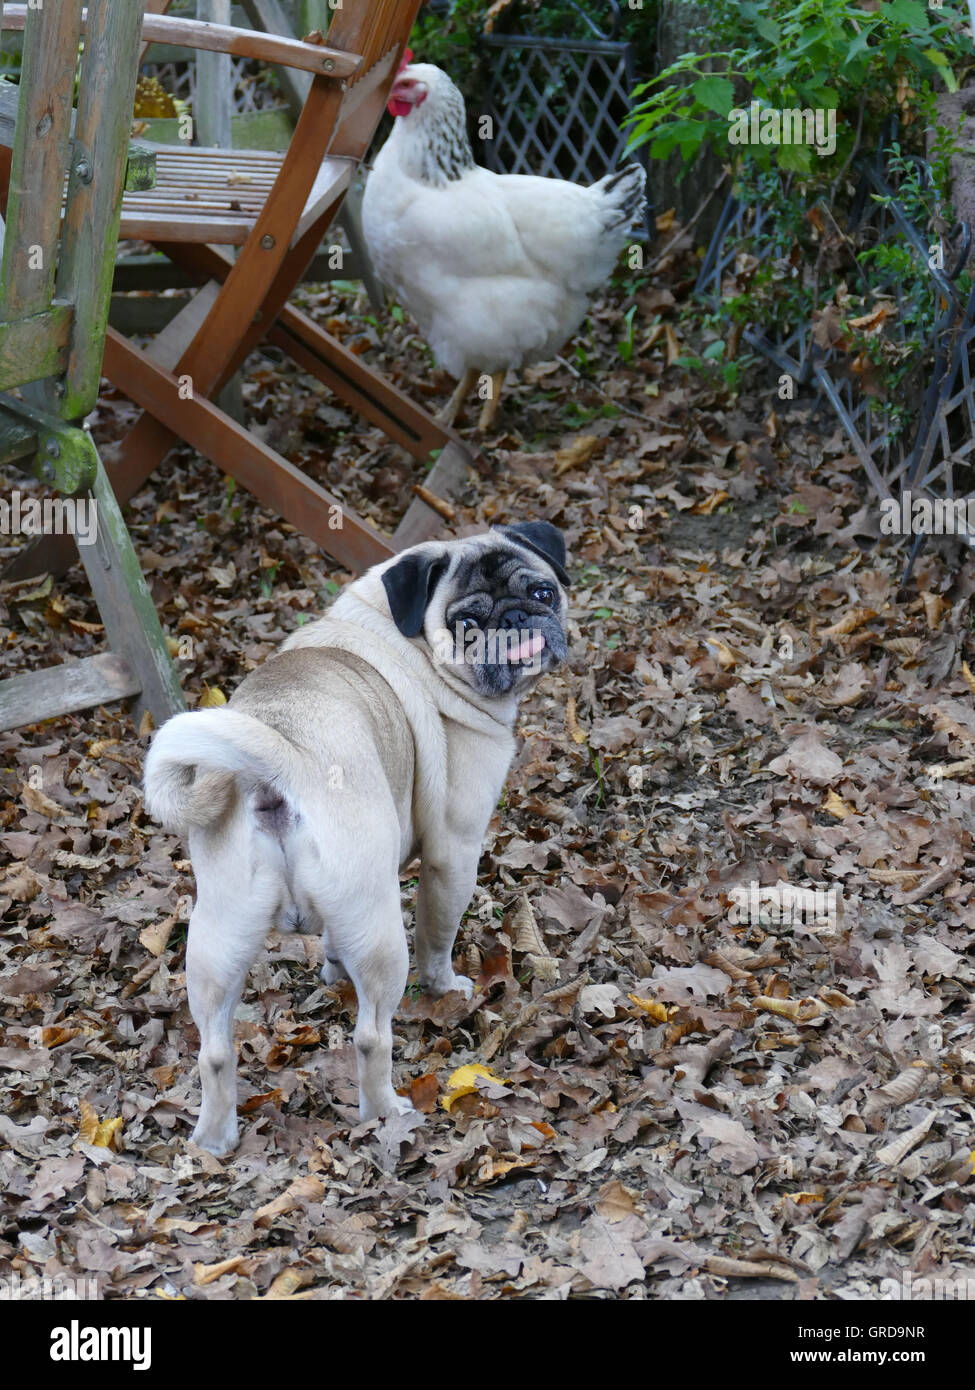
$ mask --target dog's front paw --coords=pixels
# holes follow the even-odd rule
[[[474,993],[474,983],[469,977],[452,973],[441,978],[428,980],[421,979],[421,989],[435,997],[440,997],[452,991],[460,991],[468,1001]]]
[[[220,1129],[205,1129],[198,1123],[190,1138],[190,1142],[220,1158],[227,1156],[237,1148],[239,1140],[238,1128],[236,1122],[231,1125],[225,1126]]]
[[[404,1115],[414,1112],[415,1108],[412,1102],[406,1097],[393,1092],[387,1099],[376,1102],[372,1102],[364,1095],[360,1093],[359,1115],[362,1122],[377,1119],[388,1118],[394,1115]]]

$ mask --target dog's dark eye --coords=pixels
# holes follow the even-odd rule
[[[477,629],[478,625],[478,621],[474,616],[469,616],[458,617],[455,621],[455,625],[459,627],[464,633]]]
[[[552,588],[545,586],[536,586],[530,592],[530,597],[534,600],[550,606],[554,605],[556,595]]]

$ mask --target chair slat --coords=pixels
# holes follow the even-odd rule
[[[142,39],[147,43],[159,43],[198,50],[218,52],[292,67],[336,79],[351,77],[363,64],[357,51],[343,51],[236,28],[166,15],[145,15],[142,26]],[[13,4],[4,8],[4,27],[13,30],[23,29],[28,13],[37,13],[24,4]],[[74,0],[48,0],[48,6],[57,9],[66,4],[74,5]]]
[[[125,660],[113,651],[3,680],[0,690],[0,732],[113,702],[138,694],[141,688],[140,680]]]

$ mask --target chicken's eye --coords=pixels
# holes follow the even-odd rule
[[[555,601],[555,593],[552,588],[545,586],[536,586],[530,592],[530,596],[533,600],[540,602],[549,606],[553,606]]]

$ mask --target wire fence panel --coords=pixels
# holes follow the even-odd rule
[[[812,321],[745,326],[742,339],[802,384],[810,384],[836,414],[876,495],[882,499],[898,499],[908,492],[938,501],[975,497],[975,396],[970,355],[975,347],[975,288],[966,296],[960,283],[971,245],[971,230],[966,224],[945,232],[930,224],[915,191],[930,186],[930,171],[922,159],[913,161],[917,178],[913,194],[902,180],[905,161],[892,159],[888,150],[864,166],[844,233],[855,261],[850,278],[871,286],[876,301],[893,305],[886,332],[911,365],[892,395],[868,388],[862,364],[841,347],[818,343]],[[695,293],[718,312],[743,286],[743,257],[765,262],[790,256],[789,238],[760,201],[746,203],[729,198],[701,268]],[[887,248],[909,248],[914,267],[924,270],[908,292],[891,259],[891,269],[867,282],[866,261],[882,266]],[[975,549],[975,534],[960,526],[957,536]],[[917,536],[908,566],[908,574],[924,538]]]
[[[486,34],[480,39],[487,76],[486,114],[492,118],[493,138],[485,142],[487,167],[498,173],[554,176],[581,183],[591,183],[620,166],[628,139],[621,126],[631,110],[630,95],[635,83],[631,45],[615,38],[620,11],[612,0],[613,23],[608,35],[601,34],[588,15],[578,11],[595,36],[591,39],[552,38],[531,33]],[[646,166],[646,148],[628,157]]]

